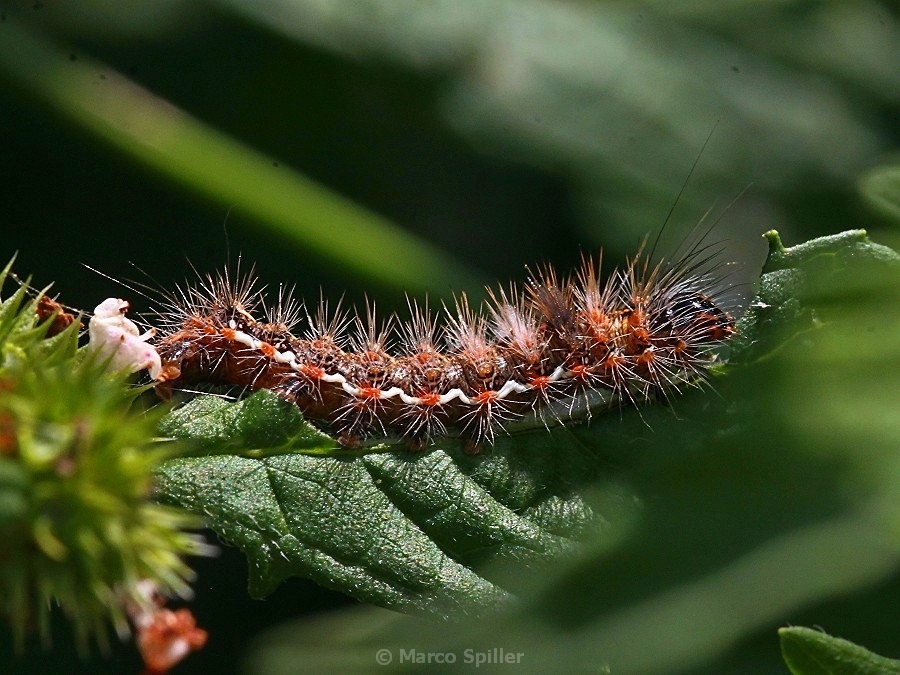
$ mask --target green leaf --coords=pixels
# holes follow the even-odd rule
[[[281,452],[330,453],[338,447],[335,441],[308,424],[294,406],[287,405],[275,396],[263,391],[244,400],[233,402],[215,396],[202,396],[169,413],[159,426],[159,434],[188,441],[197,452],[203,454],[241,454],[252,456],[277,454]]]
[[[860,179],[860,193],[872,208],[896,223],[900,223],[900,165],[895,164],[873,168]]]
[[[821,631],[803,627],[780,628],[779,634],[783,658],[794,675],[887,675],[900,673],[900,661],[882,657],[844,639],[833,637]]]
[[[839,300],[857,290],[870,296],[872,276],[887,271],[900,269],[900,254],[887,247],[870,241],[865,230],[852,230],[819,238],[788,248],[784,247],[777,232],[771,231],[764,235],[769,242],[769,253],[763,268],[758,293],[737,325],[738,335],[731,343],[731,364],[752,362],[781,347],[798,334],[821,327],[823,303],[822,293],[829,287]]]
[[[191,442],[198,456],[168,461],[157,472],[159,496],[205,515],[220,535],[245,551],[251,563],[251,591],[255,596],[269,593],[287,576],[305,576],[369,602],[406,611],[445,616],[483,613],[508,600],[509,591],[472,570],[490,561],[507,561],[518,566],[535,566],[571,550],[576,536],[601,524],[577,486],[597,474],[597,459],[572,433],[548,437],[546,432],[502,441],[487,455],[472,457],[452,447],[414,454],[395,446],[355,453],[339,449],[332,440],[306,423],[296,408],[264,390],[234,405],[214,397],[201,397],[170,414],[160,427],[163,434]]]
[[[591,423],[528,431],[504,438],[483,455],[469,456],[450,440],[419,454],[392,445],[347,452],[307,425],[293,407],[264,392],[237,403],[202,397],[172,414],[162,427],[165,434],[194,442],[196,456],[169,461],[158,470],[159,496],[207,516],[213,529],[249,556],[252,594],[269,593],[286,576],[304,576],[373,604],[442,618],[491,614],[514,596],[531,596],[542,614],[585,627],[574,639],[581,650],[576,670],[606,654],[610,661],[660,672],[660,664],[690,662],[734,640],[745,631],[825,593],[854,588],[887,575],[897,565],[897,549],[874,505],[893,492],[893,473],[884,470],[890,440],[874,438],[858,450],[833,432],[813,449],[788,451],[796,410],[823,404],[811,396],[773,397],[771,380],[798,380],[793,371],[820,353],[799,339],[814,335],[822,344],[820,360],[838,358],[829,340],[848,321],[853,331],[861,319],[836,302],[841,293],[850,293],[861,316],[872,315],[873,291],[896,273],[897,255],[855,231],[786,249],[770,234],[771,253],[758,295],[743,323],[733,358],[716,379],[719,397],[695,389],[675,401],[676,414],[659,405],[595,415]],[[840,441],[834,453],[855,451],[844,460],[874,474],[865,500],[851,507],[821,496],[841,494],[848,471],[836,472],[827,458],[830,444]],[[882,310],[879,325],[857,339],[855,367],[884,355],[894,315]],[[539,626],[524,630],[514,612],[506,618],[511,642],[552,645],[556,637]],[[725,606],[737,602],[745,610],[696,623],[700,606]],[[856,394],[858,405],[882,416],[885,399]],[[822,554],[835,549],[855,551],[839,564],[823,564]],[[643,633],[660,636],[653,651],[633,650]],[[828,420],[861,434],[852,419],[834,412]],[[673,622],[698,629],[669,634],[659,628]],[[773,579],[765,595],[753,587],[755,578]],[[867,265],[875,269],[875,287],[865,286]],[[487,628],[481,625],[459,637],[463,642]],[[843,372],[816,365],[816,376]],[[760,420],[765,420],[766,442],[760,445]]]
[[[652,432],[641,433],[629,418],[615,421],[625,438],[612,436],[612,422],[568,430],[595,453],[597,466],[575,489],[595,511],[619,527],[583,529],[579,553],[521,581],[516,593],[524,600],[486,619],[465,622],[452,629],[360,610],[324,620],[287,625],[261,644],[253,672],[286,673],[299,661],[346,672],[370,672],[379,649],[391,650],[394,671],[429,667],[401,660],[401,653],[450,653],[456,657],[456,670],[466,670],[465,650],[487,653],[496,648],[522,654],[521,672],[584,672],[609,666],[613,673],[721,672],[714,666],[733,645],[770,633],[801,609],[819,605],[823,598],[851,595],[894,576],[900,568],[900,521],[895,510],[900,476],[896,450],[900,432],[894,412],[898,373],[884,364],[896,362],[900,312],[897,256],[856,231],[786,249],[771,235],[772,256],[731,361],[716,382],[720,397],[699,394],[675,401],[678,419],[654,406],[641,411]],[[625,457],[633,461],[618,475],[643,502],[641,510],[616,512],[616,500],[592,497],[611,465],[621,467]],[[759,667],[742,660],[743,672],[771,672],[772,660]],[[492,579],[497,565],[476,568]]]
[[[402,610],[426,609],[437,614],[472,613],[503,601],[507,594],[450,558],[381,491],[364,463],[327,458],[313,458],[296,455],[258,460],[236,457],[217,457],[204,460],[183,460],[168,464],[161,475],[167,484],[166,492],[185,505],[207,513],[222,535],[242,548],[249,557],[252,566],[251,591],[255,596],[268,593],[286,576],[302,574],[331,587],[352,590],[356,597]]]

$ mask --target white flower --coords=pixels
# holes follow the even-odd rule
[[[97,306],[89,323],[89,349],[99,351],[103,356],[110,359],[110,370],[127,370],[132,373],[147,369],[152,379],[158,379],[161,371],[160,357],[153,345],[148,344],[147,340],[154,334],[153,329],[142,334],[135,323],[125,317],[129,305],[128,301],[110,297]]]

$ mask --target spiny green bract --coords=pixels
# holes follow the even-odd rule
[[[158,416],[130,410],[136,389],[127,385],[125,374],[109,373],[105,362],[77,348],[79,326],[77,321],[55,336],[46,337],[53,318],[40,322],[36,312],[38,299],[29,299],[27,284],[23,284],[0,304],[0,541],[0,609],[20,646],[27,631],[37,628],[44,640],[49,637],[49,608],[57,604],[72,622],[79,643],[84,647],[92,637],[105,644],[110,620],[120,633],[127,631],[126,602],[148,602],[137,593],[138,581],[148,579],[163,592],[188,595],[191,572],[180,556],[204,551],[205,545],[195,536],[181,530],[198,525],[196,519],[179,510],[150,502],[151,470],[162,459],[159,451],[148,448]],[[9,273],[9,264],[0,274],[0,290]]]

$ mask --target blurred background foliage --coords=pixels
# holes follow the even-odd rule
[[[889,228],[897,203],[883,197],[880,167],[897,163],[900,90],[900,16],[890,2],[767,1],[609,2],[530,0],[343,0],[63,1],[0,2],[0,188],[4,255],[19,251],[18,271],[55,284],[65,302],[87,310],[109,295],[126,295],[142,310],[151,304],[81,266],[167,288],[195,268],[210,271],[241,251],[267,282],[295,284],[302,297],[375,297],[386,310],[403,307],[402,291],[444,299],[453,290],[522,276],[523,264],[548,261],[569,269],[582,251],[604,248],[605,259],[619,264],[646,234],[659,230],[708,134],[716,127],[667,229],[663,249],[674,250],[708,209],[719,221],[712,239],[723,242],[739,306],[765,255],[761,233],[777,227],[787,244],[853,227],[866,227],[876,240],[897,245],[897,233]],[[244,561],[226,548],[219,560],[201,563],[196,615],[213,632],[209,648],[186,663],[181,672],[229,667],[252,635],[285,617],[345,602],[342,597],[299,581],[287,584],[264,604],[246,599]],[[819,411],[840,409],[847,354],[832,348],[815,367],[836,379],[823,384],[829,405],[801,407],[796,443],[820,436]],[[894,619],[899,580],[829,610],[876,627]],[[748,658],[771,669],[777,662],[776,626],[782,621],[817,623],[817,613],[773,618],[772,628],[732,646],[732,667]],[[61,664],[69,644],[61,627],[56,652],[28,651],[28,667]],[[83,664],[85,671],[137,669],[127,648],[112,661]],[[882,628],[866,646],[896,656],[900,647]],[[797,382],[779,373],[787,401],[804,399]],[[691,485],[665,482],[676,495]]]

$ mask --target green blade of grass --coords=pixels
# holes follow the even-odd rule
[[[277,165],[274,159],[209,126],[102,63],[82,56],[73,62],[65,49],[8,18],[0,27],[0,74],[28,95],[39,100],[70,121],[140,163],[206,197],[227,204],[305,250],[388,288],[399,288],[414,294],[452,284],[456,288],[472,288],[480,285],[475,276],[438,249],[410,234],[394,223],[362,207],[293,170]]]

